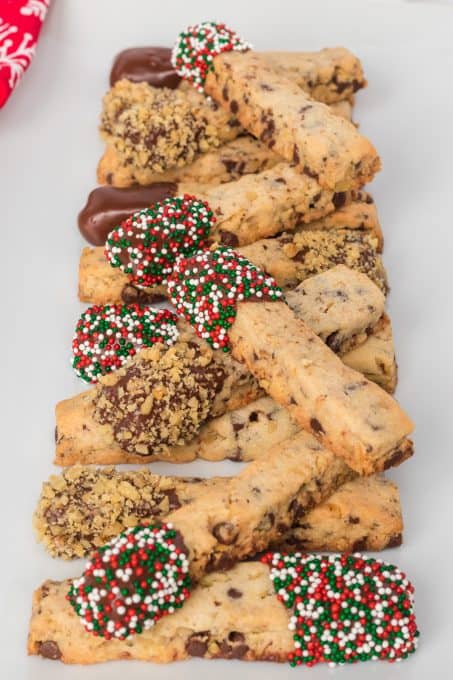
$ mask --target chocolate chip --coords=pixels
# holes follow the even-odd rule
[[[314,179],[318,179],[319,177],[319,175],[315,172],[310,169],[307,165],[304,165],[303,171],[304,173],[305,174]]]
[[[249,416],[249,422],[257,422],[259,418],[259,415],[257,411],[252,411]]]
[[[236,100],[232,100],[230,103],[230,109],[233,114],[237,114],[239,108],[238,104]]]
[[[299,152],[298,148],[296,144],[294,144],[293,149],[293,162],[297,164],[299,163],[300,159]]]
[[[227,85],[225,85],[222,90],[222,96],[225,101],[229,100],[228,99],[228,89]]]
[[[297,499],[293,499],[290,504],[288,509],[292,516],[294,521],[298,520],[299,519],[305,514],[305,510],[304,506],[300,504],[300,503]]]
[[[245,426],[245,424],[243,423],[233,423],[233,430],[234,432],[238,432],[242,430]]]
[[[386,546],[384,547],[389,548],[397,547],[401,546],[402,542],[402,534],[396,534],[391,536]]]
[[[227,553],[222,553],[219,555],[215,554],[211,555],[206,565],[206,573],[210,573],[214,571],[226,571],[230,569],[234,566],[236,562],[235,558]]]
[[[304,263],[305,259],[305,257],[310,251],[310,250],[309,246],[305,245],[296,253],[292,259],[297,262]]]
[[[242,598],[243,594],[240,590],[233,587],[232,587],[228,589],[227,594],[230,598],[234,599],[238,599]]]
[[[325,434],[325,431],[318,419],[317,419],[313,417],[313,418],[310,419],[310,426],[313,431],[319,434]]]
[[[219,234],[220,236],[220,240],[222,244],[232,247],[235,247],[239,245],[239,240],[236,234],[226,230],[220,230]]]
[[[348,518],[348,523],[351,524],[356,524],[360,523],[360,519],[359,517],[350,515]]]
[[[229,159],[222,159],[222,163],[223,163],[227,172],[231,174],[235,171],[237,163],[236,161]]]
[[[366,549],[368,544],[367,541],[367,536],[364,536],[354,542],[351,549],[352,552],[359,552]]]
[[[163,492],[167,497],[169,501],[169,507],[170,511],[176,510],[177,509],[181,507],[181,503],[180,503],[178,495],[175,489],[171,488],[171,489],[166,490]]]
[[[222,522],[215,525],[212,530],[212,533],[219,543],[226,545],[230,545],[235,543],[238,537],[239,531],[238,527],[233,524],[229,522]]]
[[[333,197],[332,201],[336,209],[338,209],[344,206],[346,201],[346,192],[338,192],[333,195]]]
[[[338,352],[341,346],[341,340],[340,333],[337,331],[328,335],[325,341],[328,347],[334,352]]]
[[[208,649],[208,644],[210,637],[209,631],[202,631],[193,634],[190,636],[185,645],[186,652],[191,656],[196,657],[203,657]]]
[[[40,642],[38,648],[38,653],[43,657],[48,659],[57,660],[61,658],[62,656],[61,650],[56,642],[51,640],[47,640],[49,641]]]
[[[121,291],[121,298],[124,303],[129,304],[135,303],[141,305],[158,303],[166,300],[165,296],[161,294],[149,293],[145,290],[137,288],[132,284],[126,284]]]
[[[54,435],[55,443],[58,443],[58,429],[56,425],[54,432]]]
[[[242,633],[235,631],[231,631],[228,636],[228,640],[231,642],[243,642],[245,641],[245,637]]]
[[[244,657],[249,648],[248,646],[244,644],[232,645],[227,642],[227,640],[222,640],[220,647],[220,652],[218,656],[222,658],[229,659],[239,659]]]

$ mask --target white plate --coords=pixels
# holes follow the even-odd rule
[[[0,116],[2,268],[3,415],[2,452],[3,457],[0,666],[3,678],[46,680],[56,678],[112,680],[126,676],[153,679],[231,677],[267,680],[297,676],[362,678],[367,674],[378,679],[448,677],[452,655],[451,540],[450,520],[453,514],[451,385],[452,304],[451,265],[453,248],[451,194],[453,147],[452,119],[453,15],[451,7],[428,3],[347,1],[289,2],[261,0],[253,17],[250,3],[228,0],[215,18],[212,2],[169,3],[134,0],[83,2],[79,0],[61,0],[52,7],[34,64]],[[35,542],[30,521],[42,481],[52,472],[54,404],[82,388],[69,367],[70,341],[81,308],[76,299],[78,259],[82,243],[76,227],[76,216],[95,180],[95,167],[102,149],[96,130],[101,96],[105,90],[112,56],[124,47],[148,44],[170,45],[176,33],[190,23],[212,18],[225,20],[259,49],[315,49],[344,44],[362,57],[370,87],[358,97],[356,118],[382,154],[384,169],[371,187],[379,208],[386,239],[385,258],[392,287],[389,308],[393,320],[400,371],[398,397],[417,423],[415,458],[391,475],[400,482],[406,526],[404,546],[385,554],[407,571],[417,587],[417,615],[422,634],[419,652],[402,664],[371,663],[331,671],[324,667],[294,671],[284,665],[195,660],[165,667],[126,662],[82,669],[26,656],[25,646],[32,591],[43,579],[75,575],[81,566],[51,560]],[[189,472],[212,474],[213,464],[192,466]],[[176,468],[159,464],[156,470],[174,473]],[[234,467],[217,464],[215,474]]]

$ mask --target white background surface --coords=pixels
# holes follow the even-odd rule
[[[220,3],[215,17],[212,2],[152,2],[144,0],[60,0],[52,7],[34,64],[0,116],[0,171],[3,380],[2,401],[2,444],[3,470],[0,499],[2,524],[0,666],[4,679],[64,679],[177,678],[245,678],[268,680],[290,677],[405,679],[451,678],[452,634],[452,560],[451,519],[453,515],[452,466],[452,249],[451,169],[453,154],[453,8],[436,2],[354,1],[283,2],[260,0],[258,13],[251,17],[250,4],[233,0]],[[393,473],[401,488],[406,527],[404,547],[385,553],[407,571],[417,587],[417,617],[422,634],[419,652],[408,661],[394,666],[381,662],[332,670],[325,668],[291,670],[288,666],[195,660],[165,667],[125,662],[81,669],[26,656],[25,646],[32,591],[43,579],[75,575],[81,566],[51,560],[35,542],[30,521],[42,481],[52,472],[54,404],[82,388],[69,367],[70,340],[80,309],[76,296],[78,259],[82,242],[76,227],[76,216],[95,180],[95,167],[102,148],[96,132],[101,96],[105,90],[112,57],[124,47],[146,44],[170,45],[178,31],[190,23],[209,18],[223,19],[260,49],[314,49],[343,44],[362,57],[370,87],[358,97],[356,118],[382,154],[384,169],[372,186],[386,237],[385,258],[392,287],[389,305],[394,327],[400,370],[398,397],[416,422],[416,457]],[[227,465],[192,466],[189,473],[225,473]],[[175,473],[175,467],[159,465],[155,469]]]

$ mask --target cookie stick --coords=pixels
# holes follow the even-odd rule
[[[329,269],[341,262],[350,268],[368,275],[385,293],[388,289],[386,273],[378,251],[380,240],[372,228],[373,218],[367,223],[370,229],[362,229],[366,204],[352,204],[339,210],[344,220],[344,229],[330,229],[329,223],[324,230],[322,221],[313,222],[314,230],[310,229],[298,228],[274,239],[261,239],[250,245],[238,248],[239,252],[273,276],[282,288],[291,289],[308,277]],[[99,304],[114,302],[138,302],[144,304],[159,301],[166,298],[166,288],[161,284],[145,288],[135,286],[119,268],[111,268],[106,261],[103,248],[83,248],[79,265],[79,299],[84,302]],[[354,222],[356,212],[358,220]]]
[[[362,343],[381,316],[384,308],[384,299],[382,294],[368,278],[339,265],[335,268],[308,280],[289,296],[289,301],[300,318],[305,318],[335,351],[344,352],[354,345]],[[116,441],[111,427],[106,422],[101,426],[94,416],[99,398],[99,390],[90,391],[59,403],[56,409],[56,464],[67,465],[77,462],[100,463],[140,462],[145,454],[134,450],[122,451],[121,442]],[[227,378],[219,394],[215,399],[210,410],[211,417],[233,409],[256,398],[258,388],[256,383],[229,355],[222,352],[215,352],[213,358],[215,363]],[[217,429],[213,423],[212,428],[204,428],[199,437],[188,446],[164,447],[162,453],[157,445],[151,449],[154,461],[162,455],[166,461],[185,462],[206,451],[211,456],[219,455],[220,450],[222,457],[233,457],[237,447],[235,439],[225,448],[219,444],[215,447],[213,437],[218,440]],[[181,355],[177,364],[183,372],[183,359],[194,339],[190,328],[179,322]],[[142,362],[135,362],[134,370],[141,370]],[[269,433],[265,430],[263,448],[267,450],[266,437]],[[284,428],[280,422],[279,427],[283,432],[278,441],[284,439]],[[219,423],[220,433],[229,424]],[[86,337],[81,337],[85,345],[88,341]],[[258,433],[254,432],[252,436],[258,439]],[[96,330],[94,319],[91,327]],[[92,318],[93,314],[88,310],[87,314]],[[294,428],[293,423],[285,427]]]
[[[359,59],[348,50],[342,47],[327,48],[314,52],[264,52],[264,56],[271,61],[275,69],[282,72],[315,98],[326,103],[341,102],[351,97],[358,90],[367,85]],[[177,88],[182,82],[171,63],[171,49],[160,47],[143,47],[123,50],[115,57],[110,74],[110,85],[112,86],[119,80],[125,79],[135,82],[146,82],[154,87]]]
[[[394,392],[397,383],[398,373],[397,364],[395,358],[395,351],[390,320],[385,314],[373,329],[366,342],[350,349],[342,358],[343,362],[355,370],[363,374],[370,380],[377,383],[387,391]]]
[[[131,641],[104,642],[84,632],[74,613],[65,601],[65,594],[70,585],[68,581],[46,581],[34,594],[28,642],[28,653],[68,663],[95,663],[118,659],[131,659],[163,663],[194,657],[276,661],[294,660],[301,648],[295,650],[294,633],[290,626],[291,607],[287,608],[275,597],[279,585],[273,578],[284,580],[285,575],[276,569],[270,575],[268,565],[294,567],[293,559],[279,555],[267,556],[263,561],[239,564],[232,571],[204,576],[199,587],[181,610],[161,621],[154,630],[149,630]],[[341,574],[345,565],[356,595],[362,595],[363,566],[371,567],[376,587],[390,596],[396,584],[397,597],[389,599],[393,602],[404,602],[406,628],[401,629],[401,624],[389,630],[376,624],[383,619],[367,602],[362,606],[367,620],[374,624],[366,638],[371,642],[360,656],[361,660],[387,658],[394,660],[415,651],[419,635],[413,609],[413,586],[396,567],[367,559],[364,565],[360,556],[326,558],[309,555],[298,563],[302,565],[313,559],[314,571],[307,576],[310,584],[326,584],[325,573],[320,576],[315,564],[329,571],[332,581],[336,580],[329,567],[336,566]],[[323,602],[326,615],[320,625],[314,626],[308,639],[317,643],[318,654],[304,659],[311,665],[322,660],[332,660],[332,650],[325,641],[326,628],[335,634],[344,631],[343,618],[332,613],[332,600]],[[367,632],[360,628],[348,636],[348,661],[357,660],[357,636]],[[341,576],[334,597],[342,598],[341,588],[345,589]],[[376,628],[385,635],[387,644],[382,646]],[[391,580],[382,580],[383,570],[395,577]],[[336,661],[345,660],[340,646]],[[376,594],[375,603],[382,607],[381,595]],[[376,644],[384,651],[376,654]],[[290,578],[292,586],[299,584]],[[361,572],[362,579],[356,579]]]
[[[268,149],[265,145],[249,136],[241,136],[217,148],[199,155],[193,162],[184,166],[169,169],[163,172],[154,172],[146,168],[132,166],[124,162],[121,157],[112,145],[107,145],[106,149],[97,166],[97,182],[102,185],[106,184],[120,188],[126,188],[138,185],[148,186],[156,182],[198,182],[202,184],[218,184],[233,181],[244,175],[257,173],[272,167],[282,160],[279,156]]]
[[[57,475],[52,475],[43,485],[33,519],[35,535],[53,557],[68,559],[83,557],[104,544],[120,532],[145,520],[153,522],[164,518],[171,510],[191,502],[211,488],[222,486],[226,478],[215,477],[207,479],[155,475],[148,469],[121,471],[114,468],[99,468],[74,466]],[[318,550],[337,551],[380,550],[401,544],[403,527],[398,487],[380,475],[363,478],[359,477],[343,485],[324,502],[305,514],[272,548],[278,550]]]
[[[283,159],[273,152],[263,143],[247,135],[243,135],[216,148],[201,154],[190,164],[171,168],[162,172],[154,172],[146,167],[134,166],[123,160],[121,156],[112,145],[107,145],[106,149],[97,166],[97,180],[99,184],[107,184],[116,187],[130,187],[138,185],[147,186],[155,182],[198,182],[202,184],[219,184],[235,180],[244,175],[260,172],[272,167]],[[333,113],[348,120],[352,120],[352,104],[346,99],[330,106]]]
[[[133,83],[123,80],[117,82],[104,97],[101,118],[100,133],[107,145],[113,148],[121,165],[131,169],[143,178],[153,173],[165,173],[197,162],[197,157],[215,149],[245,133],[237,120],[204,96],[189,86],[176,91],[152,88],[146,83]],[[336,105],[336,112],[346,116],[350,114],[350,107],[342,103]]]
[[[356,130],[353,125],[333,115],[326,106],[313,100],[293,82],[274,70],[267,59],[248,50],[249,46],[223,27],[206,21],[181,34],[176,42],[173,54],[173,62],[179,74],[209,95],[226,110],[232,112],[246,130],[266,143],[275,151],[311,176],[316,177],[321,186],[339,191],[359,187],[371,180],[380,167],[380,160],[372,144]],[[227,32],[229,38],[221,44]]]
[[[273,281],[232,250],[221,248],[215,251],[203,251],[189,259],[181,257],[168,282],[170,298],[177,309],[194,327],[197,333],[215,348],[231,349],[233,356],[244,363],[272,398],[287,409],[298,424],[314,434],[356,471],[362,474],[373,474],[376,465],[383,465],[390,453],[413,429],[413,424],[395,401],[380,388],[346,366],[281,300],[281,293]]]
[[[154,203],[170,197],[192,192],[198,185],[169,182],[157,182],[146,187],[135,187],[124,189],[105,186],[99,187],[91,191],[78,217],[79,229],[87,241],[95,245],[104,245],[109,232],[133,213],[148,207]],[[348,227],[372,231],[379,240],[379,248],[382,249],[382,234],[376,208],[372,198],[367,192],[359,191],[336,194],[333,200],[334,208],[323,217],[310,220],[304,223],[302,219],[293,226],[301,229],[305,224],[308,229],[326,229]],[[220,189],[205,187],[208,194],[207,198],[220,200],[219,226],[215,236],[218,241],[222,243],[222,237],[227,237],[227,241],[238,242],[235,230],[224,230],[221,225],[231,219],[230,211],[225,202],[232,188],[236,187],[239,194],[244,193],[242,187],[253,186],[255,191],[260,186],[266,176],[258,173],[254,182],[226,184]],[[290,229],[292,224],[289,220],[285,229]],[[280,177],[275,180],[282,184],[284,178]]]
[[[236,476],[226,481],[224,486],[210,489],[187,505],[170,512],[161,528],[159,524],[131,529],[92,555],[81,578],[75,580],[69,594],[69,601],[79,615],[85,628],[109,639],[113,635],[121,639],[135,630],[134,611],[138,614],[137,633],[145,629],[165,613],[169,613],[187,597],[190,586],[187,575],[196,583],[204,573],[231,568],[238,561],[263,550],[280,536],[311,507],[320,502],[354,474],[342,460],[327,450],[309,434],[300,433],[264,458],[250,464]],[[130,552],[127,560],[132,568],[129,579],[116,570],[125,563],[118,555],[129,549],[140,556],[140,563],[134,563]],[[150,598],[150,609],[143,610],[141,604],[146,594],[138,586],[144,586],[137,570],[142,560],[146,561],[145,571],[141,570]],[[161,593],[172,599],[157,600],[160,581],[165,590]],[[117,578],[124,582],[121,591],[115,590]],[[109,593],[113,587],[116,602],[110,601]],[[140,545],[147,545],[145,555],[141,555]],[[93,629],[93,615],[99,626]],[[127,599],[138,593],[139,599]]]
[[[111,434],[97,424],[92,415],[93,403],[88,391],[80,396],[58,403],[56,413],[57,418],[55,464],[64,466],[77,464],[102,464],[140,463],[162,459],[168,462],[186,462],[199,458],[211,461],[228,460],[248,462],[266,454],[269,449],[279,446],[281,442],[300,430],[287,411],[269,397],[261,398],[204,423],[195,438],[187,444],[173,447],[163,453],[146,456],[128,453],[121,449]],[[365,342],[342,356],[343,362],[390,392],[395,389],[397,371],[389,318],[383,317],[369,335]],[[243,401],[253,398],[250,390]],[[395,460],[392,465],[402,462]]]
[[[163,194],[156,199],[161,201],[168,196],[196,195],[202,200],[207,202],[215,213],[217,220],[211,232],[211,239],[245,245],[261,238],[272,236],[282,231],[294,229],[297,225],[316,220],[334,211],[338,202],[351,201],[352,195],[344,196],[328,190],[322,190],[316,180],[300,174],[286,163],[280,163],[269,170],[253,175],[246,175],[235,181],[217,186],[182,183],[175,185],[162,184]],[[99,242],[105,243],[109,231],[99,232]],[[87,238],[92,231],[83,230],[84,220],[79,220],[83,235]]]
[[[252,244],[237,249],[237,251],[270,274],[285,291],[291,290],[309,277],[318,275],[333,268],[340,262],[356,272],[366,274],[383,292],[388,293],[387,275],[380,256],[376,250],[376,238],[361,230],[339,229],[326,231],[298,230],[273,239],[262,239]],[[117,302],[149,304],[164,300],[167,296],[166,287],[161,284],[141,288],[128,280],[128,276],[118,268],[113,268],[108,265],[102,248],[83,248],[79,265],[79,282],[78,293],[80,301],[94,304],[103,304]]]

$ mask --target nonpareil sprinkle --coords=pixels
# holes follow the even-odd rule
[[[270,577],[278,598],[286,608],[294,610],[288,627],[294,634],[294,652],[290,653],[289,661],[292,666],[304,664],[310,667],[322,661],[334,665],[371,660],[387,660],[392,662],[404,659],[416,650],[419,633],[414,614],[414,588],[405,575],[394,565],[358,554],[330,555],[268,553],[261,560],[270,567]]]
[[[251,49],[251,45],[243,40],[223,23],[218,23],[207,21],[190,27],[185,31],[180,33],[173,49],[172,56],[172,64],[180,76],[193,84],[199,92],[204,92],[204,85],[207,73],[213,69],[213,58],[223,52],[235,50],[242,52]]]
[[[182,196],[167,198],[133,214],[119,226],[112,230],[106,240],[105,255],[111,266],[120,268],[128,277],[131,283],[140,288],[147,288],[165,281],[172,271],[176,258],[180,255],[189,256],[205,245],[215,218],[212,211],[207,203],[193,196],[186,194]]]
[[[170,298],[176,309],[194,328],[197,334],[204,339],[215,349],[229,350],[228,330],[234,322],[236,315],[238,302],[248,301],[275,301],[283,299],[283,294],[273,278],[261,271],[248,260],[229,247],[220,247],[215,250],[200,251],[191,258],[179,258],[175,264],[174,272],[168,281],[168,290]]]
[[[108,640],[113,638],[123,640],[150,628],[161,618],[177,610],[189,596],[191,587],[188,558],[180,544],[180,536],[171,524],[131,527],[96,551],[86,565],[83,575],[72,582],[67,598],[87,631]]]
[[[178,331],[176,327],[176,315],[167,310],[142,307],[137,304],[109,304],[91,306],[82,314],[77,324],[72,344],[73,355],[71,362],[76,374],[86,382],[95,383],[102,376],[118,369],[140,350],[152,346],[156,343],[163,343],[170,347],[178,339]]]

